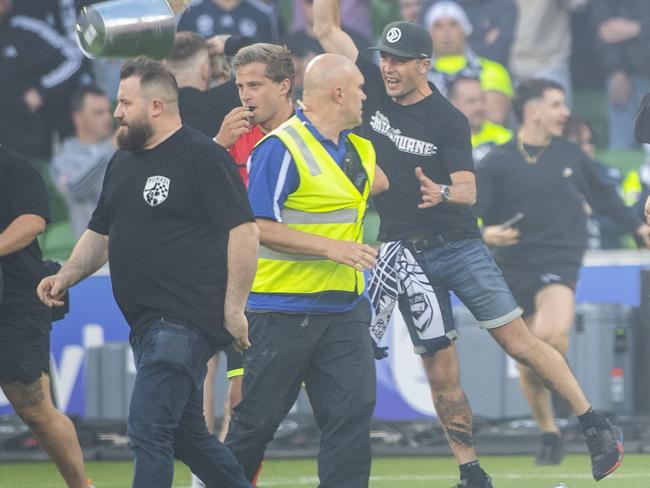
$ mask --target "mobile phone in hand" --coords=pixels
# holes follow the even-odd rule
[[[511,227],[516,223],[520,221],[524,216],[523,212],[519,212],[511,218],[507,220],[500,225],[500,228],[503,230],[507,229]]]

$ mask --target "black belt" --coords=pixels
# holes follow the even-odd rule
[[[433,235],[419,239],[407,240],[404,241],[405,246],[414,253],[418,254],[430,249],[435,248],[454,241],[476,237],[465,232],[457,230]]]

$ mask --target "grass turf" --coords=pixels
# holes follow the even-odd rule
[[[553,488],[562,481],[569,488],[650,488],[650,455],[627,455],[622,467],[613,475],[597,484],[591,477],[588,457],[584,455],[567,456],[561,467],[536,467],[530,456],[486,456],[482,458],[482,465],[493,477],[496,488]],[[399,458],[375,458],[373,465],[370,487],[375,488],[401,487],[410,488],[447,488],[453,486],[457,479],[457,469],[452,458],[446,457],[427,458],[423,457],[403,457]],[[315,460],[267,460],[259,484],[260,488],[269,487],[317,487],[316,466]],[[51,463],[14,463],[0,465],[0,488],[61,488],[65,486]],[[130,486],[132,471],[132,462],[87,462],[87,470],[98,488],[125,488]],[[175,488],[190,487],[190,474],[183,464],[176,464]]]

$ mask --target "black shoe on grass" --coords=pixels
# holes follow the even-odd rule
[[[556,433],[542,433],[542,442],[540,450],[535,459],[535,464],[540,465],[559,465],[562,461],[565,455],[564,443],[560,435]]]
[[[622,440],[622,432],[620,428],[612,425],[607,419],[603,419],[602,425],[595,427],[591,427],[583,430],[590,454],[592,465],[592,473],[595,480],[598,481],[604,478],[616,470],[622,463],[624,455]]]

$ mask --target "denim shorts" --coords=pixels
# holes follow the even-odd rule
[[[461,239],[448,242],[440,246],[428,249],[414,255],[438,295],[449,297],[449,292],[453,291],[475,317],[481,327],[487,329],[495,328],[505,325],[523,314],[499,269],[483,242],[478,239]]]

